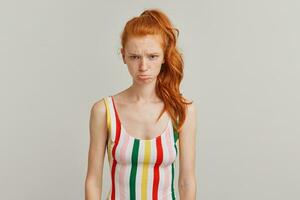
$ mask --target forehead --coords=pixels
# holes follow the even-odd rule
[[[134,37],[130,37],[126,44],[125,49],[127,52],[132,53],[143,53],[143,52],[147,53],[151,53],[155,52],[159,53],[163,52],[162,47],[162,41],[161,36],[157,35],[146,35],[148,36]]]

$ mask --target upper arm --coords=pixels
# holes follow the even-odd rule
[[[90,142],[88,156],[88,163],[87,180],[95,183],[101,185],[103,169],[103,164],[105,155],[107,136],[106,112],[106,108],[105,106],[104,99],[102,99],[96,102],[95,102],[90,111],[89,129],[90,135]]]
[[[191,181],[195,181],[195,160],[196,130],[196,121],[197,123],[196,114],[196,108],[194,104],[194,103],[191,104],[187,106],[187,111],[186,118],[181,131],[179,134],[179,177],[178,182],[179,180],[179,185],[183,185],[187,184]]]

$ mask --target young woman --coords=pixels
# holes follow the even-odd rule
[[[127,66],[132,79],[132,85],[126,89],[114,95],[106,96],[93,104],[91,109],[90,122],[90,143],[88,159],[88,168],[85,183],[85,200],[96,200],[101,199],[104,155],[107,150],[111,178],[109,191],[106,195],[106,199],[112,200],[157,199],[165,200],[176,199],[175,189],[178,185],[180,200],[196,200],[195,158],[196,124],[196,109],[193,102],[188,102],[181,94],[179,88],[183,75],[183,59],[176,46],[178,34],[178,29],[174,28],[169,19],[162,11],[155,9],[143,11],[138,17],[133,18],[127,22],[121,35],[121,52],[123,61]],[[174,184],[175,163],[177,155],[179,156],[179,171],[178,184]]]

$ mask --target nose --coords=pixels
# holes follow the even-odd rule
[[[146,59],[143,57],[142,57],[140,62],[139,69],[141,71],[146,71],[147,70]]]

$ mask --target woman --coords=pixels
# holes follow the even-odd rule
[[[105,199],[116,199],[121,200],[132,199],[176,199],[174,179],[176,157],[179,153],[179,168],[178,187],[180,199],[189,200],[196,199],[195,157],[196,111],[194,104],[186,101],[179,91],[179,86],[183,76],[183,59],[176,47],[176,42],[178,35],[178,29],[174,28],[167,16],[161,10],[153,9],[142,12],[140,16],[135,17],[128,21],[121,35],[121,52],[123,61],[132,77],[132,86],[114,95],[108,96],[94,103],[91,109],[90,122],[90,142],[87,174],[85,184],[85,194],[86,200],[93,200],[100,199],[102,191],[102,180],[104,156],[107,149],[110,171],[111,185]]]

